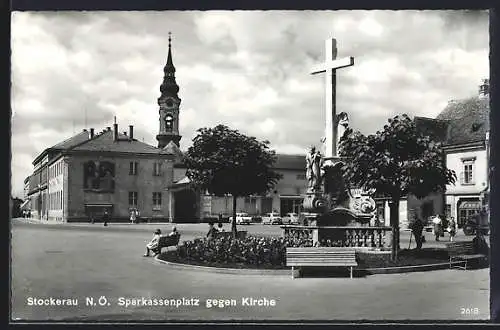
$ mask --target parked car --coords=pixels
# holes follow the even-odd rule
[[[278,213],[274,213],[272,212],[270,213],[266,213],[262,218],[262,224],[271,224],[269,225],[278,224],[282,224],[282,219]]]
[[[230,221],[230,217],[226,215],[223,215],[220,219],[219,215],[207,215],[209,216],[204,216],[201,220],[202,223],[218,223],[220,222],[225,223],[229,223]]]
[[[488,214],[485,212],[481,212],[474,215],[466,221],[466,222],[463,227],[463,231],[465,235],[475,235],[477,230],[479,229],[483,235],[488,235],[489,233]]]
[[[288,213],[283,217],[282,218],[282,223],[285,224],[299,224],[299,217],[297,213],[295,213],[291,212],[293,213]]]
[[[237,213],[236,214],[236,223],[239,224],[251,224],[252,220],[252,217],[247,213],[243,212],[239,212]],[[230,221],[232,222],[232,218],[234,217],[230,217]]]
[[[262,221],[262,216],[258,215],[254,215],[253,217],[252,215],[252,222],[255,223],[261,223]]]

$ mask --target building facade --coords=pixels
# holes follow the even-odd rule
[[[167,221],[170,217],[168,210],[168,197],[163,188],[172,182],[173,168],[177,152],[173,143],[162,149],[148,145],[133,138],[133,129],[131,125],[129,134],[117,133],[118,125],[114,124],[114,130],[107,129],[98,134],[93,135],[93,129],[85,130],[60,144],[46,150],[34,161],[35,171],[30,177],[30,187],[29,196],[33,218],[47,221],[66,222],[89,221],[93,218],[97,220],[101,218],[105,210],[110,214],[112,221],[128,221],[131,209],[138,209],[142,217],[152,218],[158,221]]]
[[[273,169],[284,176],[278,181],[273,190],[264,196],[251,196],[238,198],[236,206],[238,212],[245,212],[251,215],[260,215],[271,212],[276,212],[283,216],[287,213],[291,212],[300,213],[302,209],[302,205],[306,190],[307,183],[305,176],[305,155],[292,155],[278,154],[276,162]],[[174,184],[169,188],[173,196],[172,213],[176,222],[186,222],[199,221],[206,217],[222,215],[227,217],[232,215],[233,211],[233,201],[230,195],[221,197],[213,196],[195,190],[191,187],[189,179],[185,176],[186,172],[186,168],[180,163],[174,167]]]
[[[446,167],[456,172],[457,178],[455,184],[447,185],[445,193],[431,195],[421,200],[414,198],[409,199],[409,205],[423,217],[434,214],[444,214],[455,219],[460,229],[470,217],[480,211],[487,203],[489,192],[489,81],[485,79],[479,88],[479,95],[465,99],[450,101],[443,111],[434,119],[416,117],[417,127],[444,145]]]

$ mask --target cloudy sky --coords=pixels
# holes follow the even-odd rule
[[[311,67],[324,60],[324,40],[331,37],[337,38],[339,57],[354,56],[356,65],[338,71],[337,110],[349,112],[351,126],[366,134],[372,133],[383,126],[389,116],[404,114],[435,117],[450,100],[476,95],[481,79],[488,77],[488,12],[442,11],[187,11],[152,12],[12,12],[12,187],[14,195],[22,196],[23,181],[32,171],[32,160],[45,149],[88,127],[94,127],[98,131],[112,124],[114,115],[122,131],[133,123],[136,137],[154,145],[159,126],[157,101],[168,49],[168,31],[172,32],[173,58],[182,101],[180,118],[181,148],[187,149],[198,128],[222,123],[263,140],[269,140],[276,152],[302,154],[310,144],[319,146],[324,133],[324,76],[309,74]]]

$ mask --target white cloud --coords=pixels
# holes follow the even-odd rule
[[[382,25],[380,25],[377,21],[370,17],[369,17],[362,19],[359,25],[359,29],[364,33],[370,36],[375,37],[381,36],[381,33],[382,35],[384,29]]]
[[[272,143],[272,148],[284,153],[302,153],[312,144],[318,145],[324,133],[324,77],[309,75],[311,66],[324,60],[324,39],[334,37],[338,40],[339,57],[355,56],[355,66],[338,71],[337,97],[338,109],[349,112],[352,127],[369,134],[382,127],[389,116],[398,113],[436,116],[449,100],[475,95],[481,79],[488,76],[488,17],[483,14],[473,16],[457,11],[267,11],[220,11],[192,12],[171,11],[161,12],[13,12],[12,17],[12,118],[12,176],[13,192],[21,194],[24,179],[30,172],[31,160],[46,148],[59,142],[84,128],[86,108],[88,126],[98,130],[111,125],[115,114],[121,127],[135,126],[137,136],[154,145],[158,127],[158,96],[168,49],[168,31],[172,31],[173,58],[182,101],[180,113],[181,147],[188,148],[197,129],[221,123]]]
[[[267,133],[272,131],[275,127],[276,126],[275,121],[269,118],[267,118],[259,124],[260,129],[264,132]]]

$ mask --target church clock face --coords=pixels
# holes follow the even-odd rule
[[[174,101],[170,98],[166,100],[166,105],[168,108],[172,108],[174,105]]]

